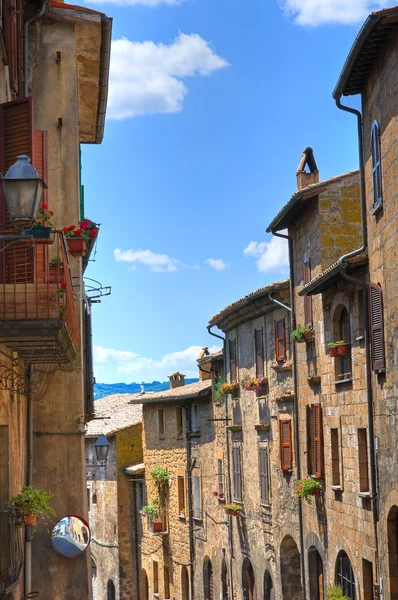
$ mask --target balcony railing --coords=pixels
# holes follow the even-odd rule
[[[18,582],[19,577],[23,562],[23,541],[22,543],[23,528],[17,526],[15,516],[11,512],[2,510],[0,513],[0,600],[7,597],[11,590]]]
[[[18,241],[0,253],[0,343],[4,343],[19,355],[26,363],[59,363],[72,361],[76,355],[75,348],[78,341],[79,332],[73,297],[73,290],[68,257],[62,232],[53,232],[48,244],[41,241]],[[1,241],[4,247],[8,242]]]

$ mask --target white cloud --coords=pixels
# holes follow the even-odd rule
[[[129,250],[123,251],[118,248],[114,249],[114,257],[117,262],[124,262],[131,263],[129,270],[136,270],[136,263],[146,266],[152,271],[157,272],[172,272],[177,271],[178,267],[181,263],[177,260],[170,257],[164,254],[155,253],[148,249]]]
[[[343,24],[347,25],[359,23],[365,19],[372,11],[382,9],[396,4],[396,0],[378,0],[374,1],[368,0],[280,0],[281,7],[288,16],[293,17],[295,22],[300,25],[307,26],[317,26],[325,24]]]
[[[289,267],[288,246],[287,241],[278,237],[272,237],[268,243],[267,241],[261,242],[251,241],[247,247],[242,251],[248,256],[255,257],[258,271],[265,272],[276,270],[285,270]]]
[[[224,261],[225,260],[221,259],[208,258],[205,262],[205,264],[207,264],[213,268],[217,271],[221,271],[224,270],[229,267],[229,264],[224,262]]]
[[[181,34],[169,45],[155,43],[151,41],[135,42],[124,38],[112,42],[108,112],[109,118],[120,119],[146,114],[161,113],[174,113],[182,110],[183,102],[188,90],[182,80],[187,77],[200,76],[207,76],[217,70],[227,67],[228,62],[216,54],[207,42],[199,34]]]
[[[132,380],[139,382],[143,381],[152,382],[153,380],[162,381],[167,380],[167,376],[173,372],[178,371],[183,373],[188,377],[198,377],[197,358],[202,350],[202,346],[191,346],[182,351],[178,351],[166,354],[158,360],[141,356],[136,353],[129,351],[122,351],[100,346],[94,346],[94,360],[96,371],[98,381],[104,382],[104,379],[112,379],[114,382],[122,379],[131,381]],[[221,348],[217,346],[213,346],[208,348],[211,353],[219,351]]]

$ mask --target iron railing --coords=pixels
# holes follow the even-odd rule
[[[18,581],[23,563],[23,529],[17,525],[17,520],[15,516],[12,512],[4,510],[0,510],[0,600],[6,598]]]

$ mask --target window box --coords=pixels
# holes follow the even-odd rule
[[[154,521],[152,524],[152,529],[154,533],[161,533],[163,530],[163,524],[161,521],[157,522]]]
[[[84,239],[76,237],[77,238],[67,238],[68,247],[69,249],[69,253],[74,257],[84,257],[86,253],[86,242]]]

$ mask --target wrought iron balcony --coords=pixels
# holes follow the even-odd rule
[[[27,364],[72,362],[76,355],[75,347],[78,341],[79,332],[73,297],[73,289],[64,237],[62,232],[52,232],[50,240],[19,241],[0,253],[0,341],[17,353]]]
[[[10,511],[0,510],[0,600],[7,597],[11,590],[18,582],[19,577],[23,562],[23,543],[22,538],[23,532],[23,528],[17,526],[16,518]]]

